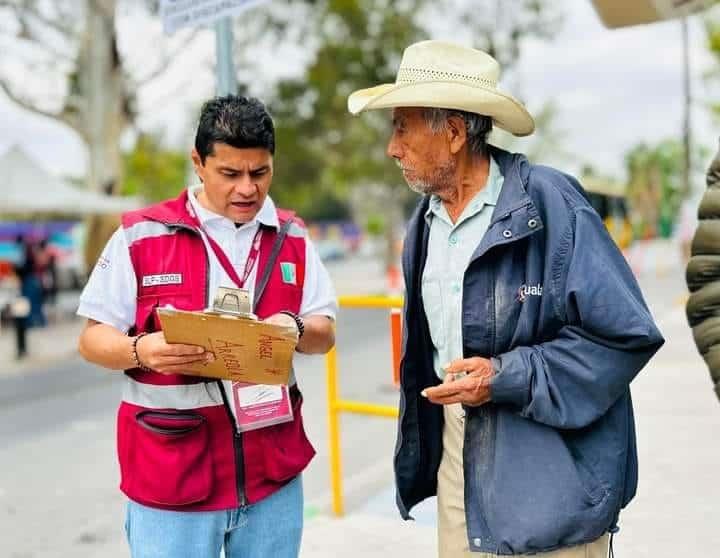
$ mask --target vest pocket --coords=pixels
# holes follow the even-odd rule
[[[263,455],[266,478],[278,482],[282,482],[293,478],[303,471],[315,455],[315,451],[307,437],[304,428],[301,414],[302,396],[298,395],[293,401],[293,421],[264,428],[256,431],[263,434],[262,443],[264,450]]]
[[[122,488],[131,499],[168,506],[180,506],[202,502],[210,496],[213,486],[213,466],[209,443],[209,431],[205,416],[192,411],[154,410],[143,410],[127,416],[121,423],[118,434],[125,449],[125,464],[122,468]]]

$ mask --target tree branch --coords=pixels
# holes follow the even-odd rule
[[[139,88],[143,87],[163,74],[170,66],[177,56],[189,47],[198,35],[200,30],[195,28],[189,35],[187,39],[183,41],[179,46],[175,48],[169,53],[165,52],[163,55],[161,60],[154,69],[145,75],[139,78],[131,78],[132,82]]]
[[[15,93],[4,78],[0,78],[0,88],[12,102],[24,109],[39,115],[60,121],[78,131],[80,122],[72,113],[65,109],[59,112],[53,112],[39,107]]]
[[[72,28],[61,25],[58,20],[61,18],[54,19],[40,12],[35,4],[28,2],[17,3],[6,0],[0,0],[0,8],[11,8],[15,13],[17,18],[22,21],[24,17],[29,16],[47,28],[51,29],[60,34],[67,39],[77,38],[77,34]]]
[[[184,91],[192,84],[192,78],[186,78],[174,86],[169,90],[165,91],[160,97],[142,107],[144,113],[152,113],[165,107],[166,107]]]
[[[67,63],[73,66],[78,62],[73,55],[49,44],[31,30],[27,29],[15,38],[20,42],[18,43],[30,45],[32,49],[42,51],[43,55],[51,59],[53,59]]]

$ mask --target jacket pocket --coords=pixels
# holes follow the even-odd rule
[[[264,465],[267,478],[277,482],[281,482],[291,479],[304,470],[316,453],[305,433],[301,414],[302,396],[293,397],[293,421],[275,425],[258,430],[263,436],[262,440]]]
[[[611,525],[616,506],[608,488],[588,462],[567,445],[560,432],[507,412],[501,411],[498,415],[494,451],[488,453],[486,449],[479,447],[471,465],[471,479],[482,487],[485,518],[499,548],[521,554],[544,551],[559,546],[567,546],[593,540],[603,534]]]
[[[122,488],[131,499],[168,506],[180,506],[202,502],[210,496],[213,486],[213,466],[209,443],[209,431],[205,416],[192,411],[142,410],[136,413],[126,414],[121,420],[118,432],[121,458]]]

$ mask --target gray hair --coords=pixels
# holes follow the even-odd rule
[[[424,119],[432,131],[436,133],[447,129],[447,121],[452,116],[458,116],[462,118],[465,124],[467,135],[467,140],[471,153],[478,155],[485,155],[487,152],[487,138],[492,129],[492,118],[488,116],[459,110],[438,108],[424,108],[423,113]]]

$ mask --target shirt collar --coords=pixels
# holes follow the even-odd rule
[[[490,162],[488,176],[485,187],[480,190],[473,198],[464,212],[470,211],[474,214],[481,210],[486,205],[495,206],[498,201],[504,180],[498,165],[493,157],[489,156]],[[424,217],[429,224],[433,214],[438,215],[446,213],[441,200],[438,196],[432,194]]]
[[[197,195],[203,188],[202,183],[188,187],[188,196],[191,205],[199,220],[203,227],[207,225],[219,225],[225,228],[237,229],[234,222],[221,215],[215,213],[203,207],[197,199]],[[269,195],[267,195],[261,208],[252,220],[242,226],[254,225],[257,223],[274,228],[278,228],[279,224],[276,207]]]

